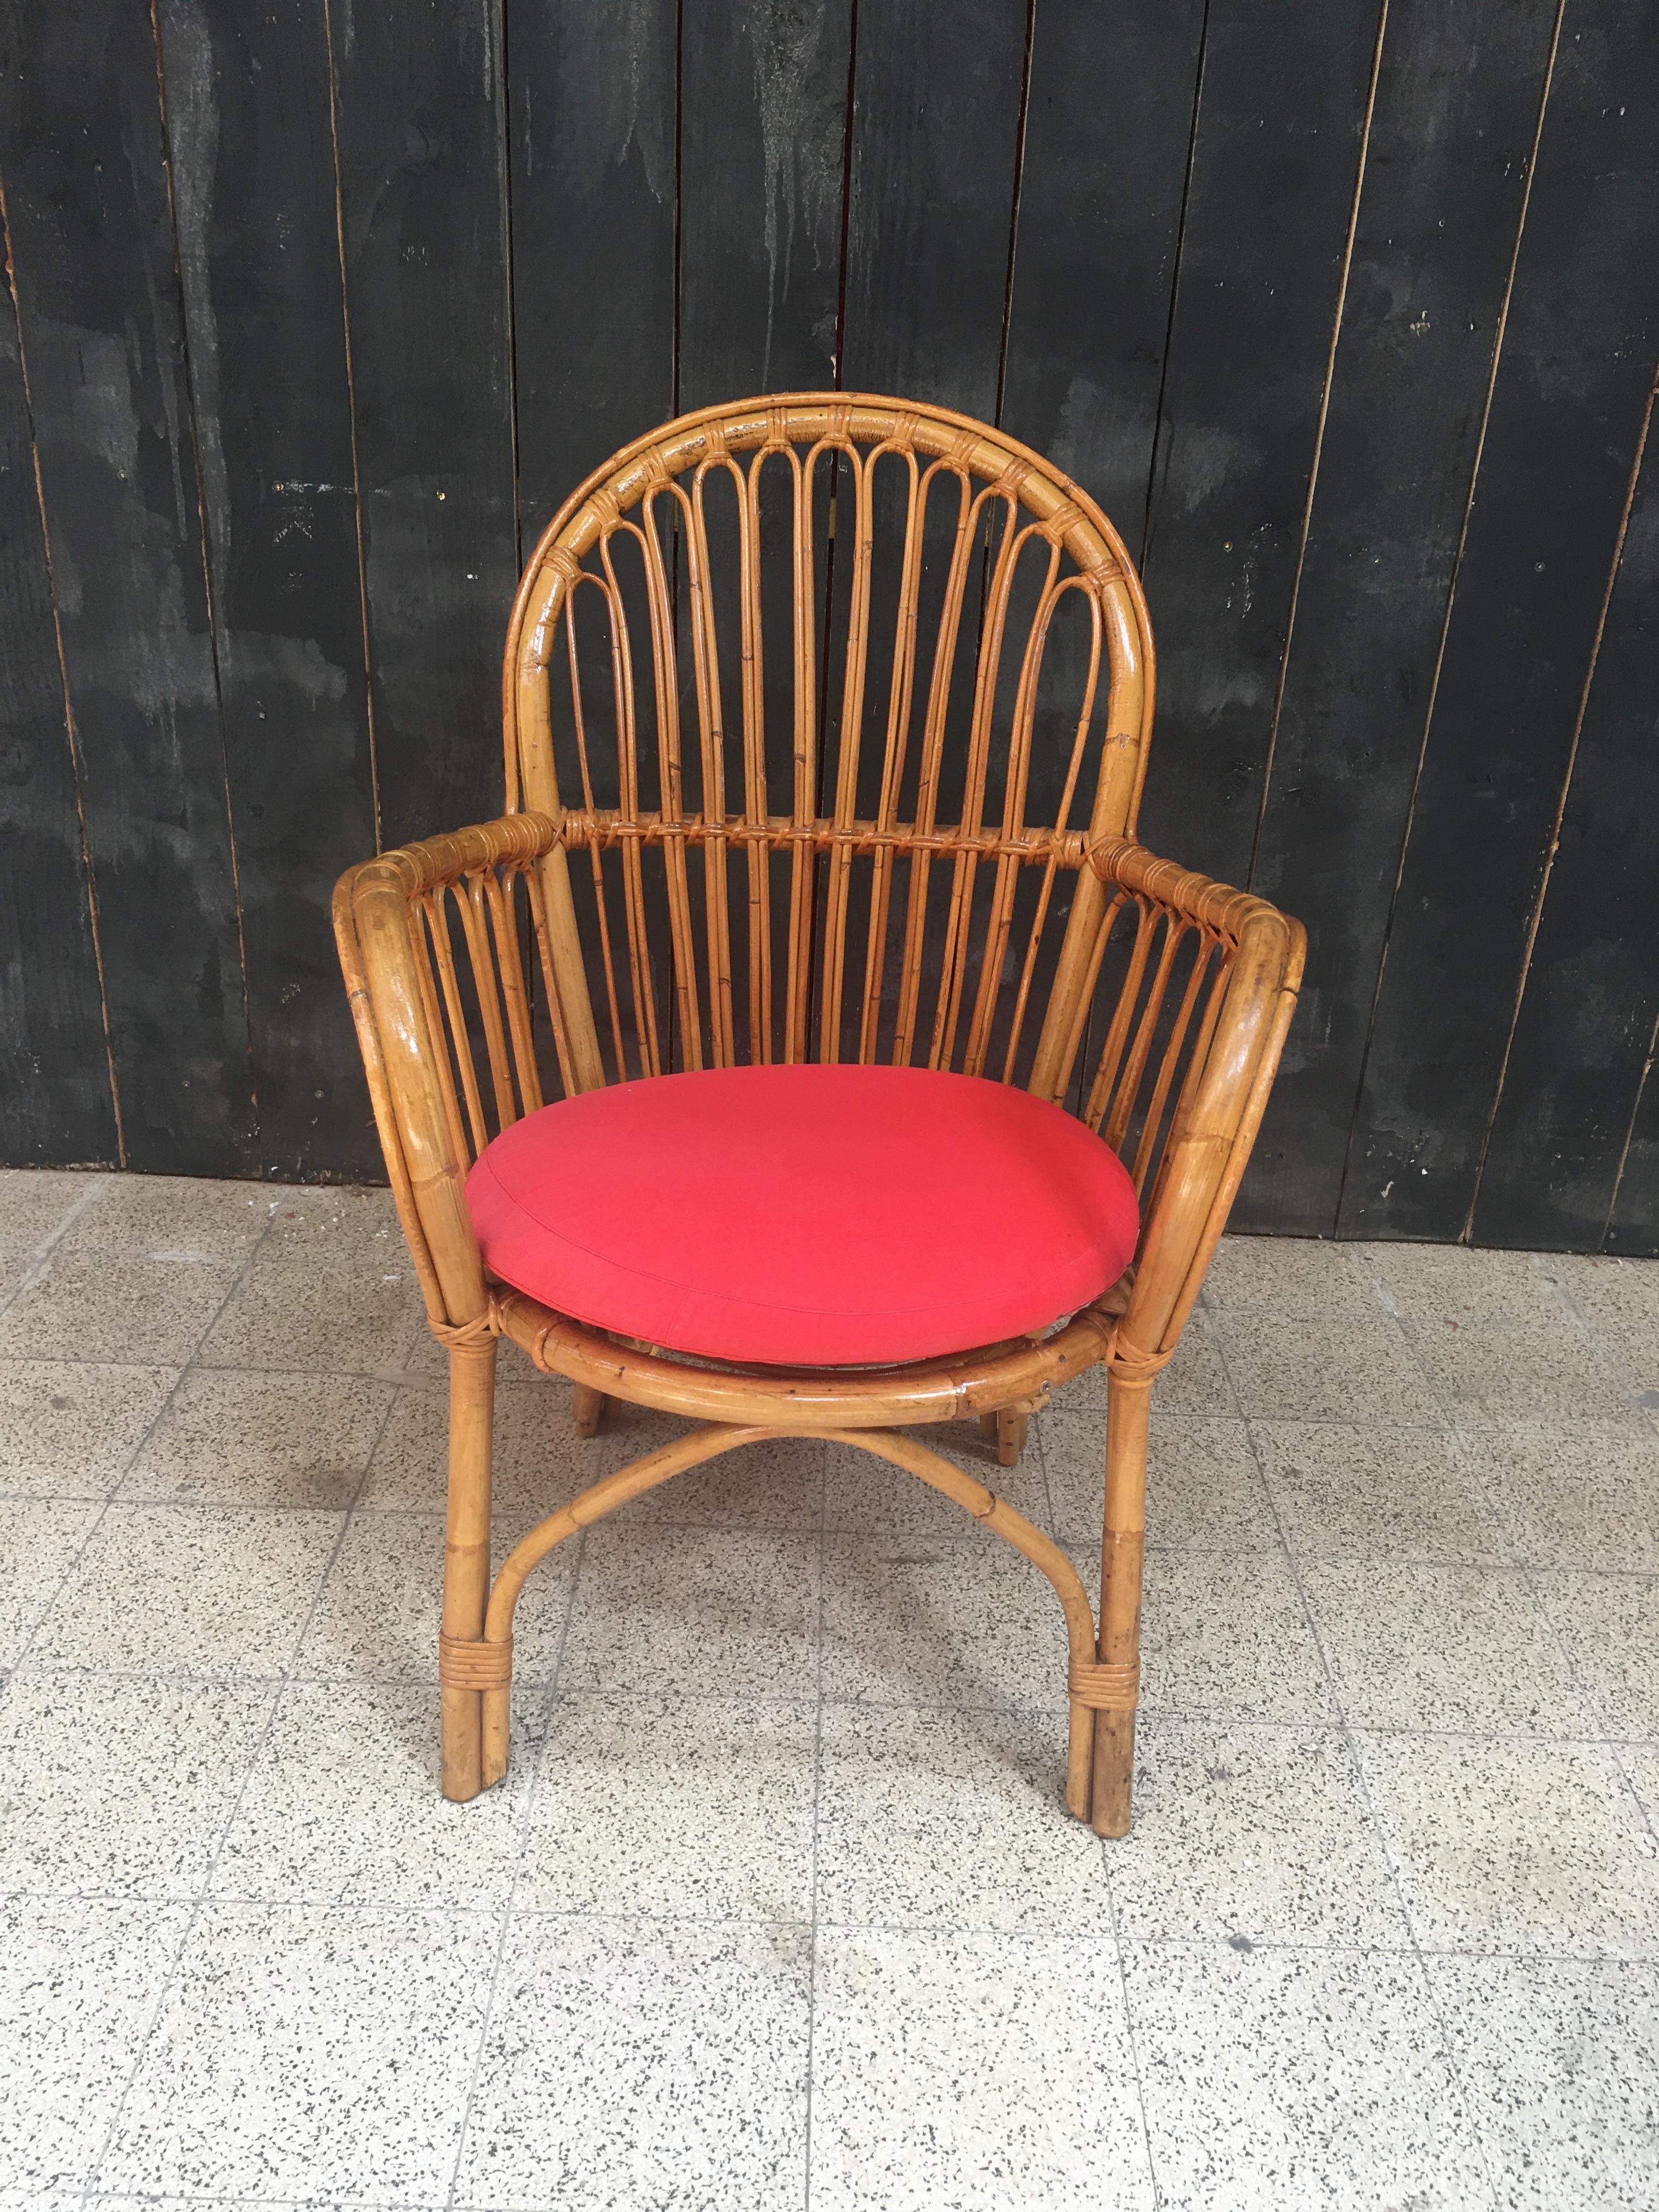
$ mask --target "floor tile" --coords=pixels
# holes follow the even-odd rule
[[[48,1360],[0,1361],[0,1492],[72,1498],[106,1498],[116,1488],[178,1378],[178,1369]]]
[[[1650,1431],[1562,1427],[1509,1428],[1468,1438],[1461,1445],[1473,1474],[1503,1514],[1517,1556],[1536,1566],[1659,1571],[1659,1436]]]
[[[1060,1714],[1030,1715],[826,1705],[817,1824],[817,1912],[821,1923],[1099,1934],[1109,1931],[1109,1905],[1098,1838],[1064,1809],[1066,1723]]]
[[[1324,1722],[1337,1713],[1322,1659],[1287,1561],[1279,1555],[1154,1552],[1146,1557],[1141,1624],[1142,1706],[1238,1721]]]
[[[0,1498],[0,1670],[15,1665],[38,1620],[52,1601],[60,1583],[103,1508],[95,1501]]]
[[[232,1260],[156,1259],[118,1253],[84,1251],[50,1256],[39,1275],[0,1316],[0,1356],[7,1358],[78,1359],[142,1365],[181,1365],[191,1357],[237,1276],[240,1262]]]
[[[444,1556],[444,1523],[439,1516],[359,1513],[352,1516],[296,1656],[296,1671],[303,1676],[327,1679],[435,1683]],[[514,1682],[520,1689],[547,1680],[556,1662],[566,1617],[577,1542],[559,1547],[532,1570],[516,1611],[514,1634]],[[526,1529],[522,1517],[492,1523],[493,1565],[497,1568]]]
[[[1152,1544],[1240,1551],[1277,1548],[1278,1536],[1244,1422],[1237,1418],[1206,1419],[1153,1413],[1149,1443],[1146,1498],[1147,1540]],[[1054,1507],[1055,1530],[1066,1542],[1098,1545],[1103,1504],[1105,1421],[1097,1410],[1073,1411],[1063,1399],[1040,1418],[1043,1462]]]
[[[63,1234],[57,1249],[63,1253],[91,1251],[238,1261],[253,1250],[281,1204],[282,1194],[267,1184],[125,1173],[108,1176],[100,1194],[77,1211]]]
[[[1536,1266],[1544,1276],[1558,1285],[1593,1328],[1632,1325],[1659,1331],[1659,1261],[1548,1253],[1537,1256]]]
[[[1632,1322],[1607,1322],[1592,1326],[1592,1332],[1607,1362],[1635,1402],[1651,1412],[1659,1409],[1659,1325],[1650,1318]]]
[[[1560,1571],[1535,1576],[1538,1595],[1569,1655],[1583,1692],[1602,1732],[1616,1736],[1659,1738],[1659,1578]]]
[[[805,1455],[823,1463],[824,1526],[842,1534],[975,1542],[979,1537],[973,1517],[963,1507],[904,1469],[854,1446],[817,1443],[805,1448],[792,1441],[772,1448],[797,1462]],[[914,1440],[937,1452],[1040,1528],[1048,1528],[1051,1514],[1041,1448],[1031,1434],[1015,1467],[1001,1467],[994,1444],[979,1437],[976,1422],[921,1425],[909,1432]]]
[[[982,1529],[977,1541],[833,1537],[824,1546],[823,1693],[833,1700],[1012,1708],[1063,1708],[1066,1693],[1066,1644],[1060,1603],[1043,1574]]]
[[[1380,1300],[1358,1246],[1304,1237],[1257,1237],[1231,1234],[1223,1237],[1204,1281],[1204,1299],[1212,1311],[1256,1309],[1282,1314],[1322,1317],[1348,1316],[1368,1321],[1376,1316]]]
[[[70,1580],[39,1627],[29,1656],[29,1665],[168,1674],[275,1675],[289,1663],[341,1532],[342,1518],[332,1513],[110,1504]]]
[[[390,1388],[357,1377],[276,1375],[265,1372],[198,1370],[186,1377],[144,1446],[121,1490],[123,1503],[151,1498],[175,1503],[339,1509],[352,1502],[393,1393]]]
[[[550,1723],[517,1903],[523,1909],[609,1915],[806,1922],[811,1916],[812,1842],[817,1715],[815,1706],[696,1698],[625,1696],[561,1698]]]
[[[1497,1565],[1510,1556],[1505,1535],[1449,1436],[1430,1428],[1263,1419],[1251,1423],[1251,1436],[1286,1540],[1293,1553],[1380,1559],[1442,1559]]]
[[[1154,2198],[1124,2024],[1120,1969],[1110,1936],[1024,1937],[1001,1934],[821,1929],[815,2000],[811,2201],[815,2212],[1006,2212],[1149,2211]]]
[[[290,1903],[491,1909],[507,1903],[523,1844],[523,1817],[534,1771],[544,1701],[531,1692],[514,1701],[512,1763],[506,1780],[465,1805],[446,1802],[439,1784],[439,1705],[434,1688],[391,1685],[295,1683],[287,1689],[255,1761],[215,1868],[211,1892],[220,1899]]]
[[[1516,2212],[1648,2212],[1659,2174],[1659,1968],[1650,1964],[1443,1958],[1430,1961],[1430,1971],[1456,2045],[1464,2092],[1485,2143],[1500,2205]]]
[[[204,1907],[190,1938],[97,2181],[103,2191],[333,2201],[353,2198],[420,2205],[441,2205],[459,2139],[468,2076],[479,2039],[499,1928],[495,1916],[331,1911],[272,1905]]]
[[[70,1170],[0,1169],[0,1250],[31,1253],[53,1238],[76,1206],[109,1178]]]
[[[526,1915],[511,1921],[459,2172],[455,2203],[502,2212],[556,2206],[562,2212],[666,2212],[672,2208],[717,2205],[721,2212],[778,2212],[803,2202],[811,1965],[809,1932],[797,1927],[582,1921]]]
[[[187,1906],[94,1900],[63,1902],[31,1898],[0,1904],[0,2079],[6,2086],[0,2109],[0,2203],[13,2191],[68,2189],[85,2181],[112,2120],[187,1924]]]
[[[271,1692],[200,1685],[24,1674],[14,1676],[0,1696],[0,1893],[22,1890],[64,1896],[142,1893],[158,1898],[187,1898],[199,1893],[270,1708]]]
[[[1411,1322],[1560,1326],[1562,1310],[1553,1284],[1528,1252],[1473,1249],[1455,1244],[1378,1243],[1349,1247],[1378,1281],[1393,1309]]]
[[[798,1698],[816,1694],[818,1581],[816,1538],[781,1532],[671,1527],[633,1528],[611,1523],[590,1528],[562,1673],[562,1686],[574,1692],[653,1692]]]
[[[1406,1322],[1413,1346],[1458,1425],[1479,1429],[1509,1424],[1592,1422],[1628,1425],[1636,1419],[1632,1392],[1570,1322],[1544,1320],[1528,1327],[1471,1322],[1460,1325],[1442,1317]]]
[[[1107,1846],[1105,1859],[1121,1937],[1200,1942],[1224,1939],[1406,1948],[1410,1940],[1387,1861],[1349,1746],[1340,1733],[1213,1724],[1146,1715],[1139,1721],[1133,1826],[1129,1836]]]
[[[273,1200],[268,1250],[274,1259],[301,1255],[327,1266],[338,1267],[354,1261],[412,1267],[392,1196],[389,1189],[267,1186]]]
[[[1382,1729],[1421,1729],[1498,1735],[1582,1735],[1590,1731],[1590,1719],[1575,1692],[1565,1654],[1522,1571],[1433,1564],[1314,1558],[1302,1562],[1301,1578],[1345,1711],[1355,1725]]]
[[[366,1261],[349,1255],[341,1265],[325,1249],[295,1252],[276,1245],[274,1238],[250,1262],[246,1275],[200,1347],[204,1365],[374,1374],[401,1370],[418,1333],[426,1330],[414,1273],[401,1240]]]
[[[1253,1417],[1407,1424],[1438,1420],[1441,1408],[1413,1359],[1395,1323],[1379,1310],[1374,1317],[1277,1315],[1255,1308],[1220,1313],[1218,1328],[1240,1410]]]
[[[1626,1744],[1619,1747],[1617,1756],[1647,1814],[1649,1825],[1656,1835],[1659,1837],[1659,1747],[1650,1744]]]
[[[1126,1946],[1125,1972],[1155,2168],[1164,2203],[1189,2212],[1329,2212],[1388,2205],[1419,2212],[1475,2212],[1492,2204],[1479,2147],[1421,1966],[1414,1958],[1359,1952]]]
[[[1428,1948],[1644,1957],[1659,1950],[1659,1856],[1610,1751],[1597,1746],[1485,1742],[1468,1738],[1361,1735],[1355,1741],[1415,1933]]]

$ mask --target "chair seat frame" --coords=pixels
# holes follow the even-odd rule
[[[385,854],[346,872],[335,893],[335,930],[388,1173],[434,1332],[450,1352],[450,1459],[440,1666],[443,1792],[466,1800],[507,1772],[514,1613],[530,1572],[579,1530],[689,1468],[757,1441],[816,1436],[872,1453],[948,1497],[1046,1576],[1060,1605],[1067,1660],[1066,1808],[1108,1837],[1130,1824],[1150,1394],[1195,1303],[1260,1125],[1301,979],[1304,939],[1272,905],[1150,854],[1132,835],[1151,712],[1151,632],[1127,555],[1093,504],[1024,448],[965,418],[892,400],[817,394],[703,410],[629,447],[576,493],[546,532],[519,594],[506,659],[509,812],[499,820]],[[587,1326],[489,1278],[465,1211],[465,1175],[484,1139],[490,1091],[499,1127],[542,1103],[523,950],[532,938],[566,1091],[591,1087],[593,1025],[569,888],[572,863],[612,852],[698,846],[808,856],[834,872],[839,856],[934,854],[944,862],[1065,872],[1073,883],[1067,935],[1028,1087],[1058,1097],[1070,1081],[1104,940],[1120,908],[1136,922],[1135,958],[1090,1097],[1091,1116],[1120,1142],[1139,1110],[1143,1219],[1135,1260],[1122,1280],[1052,1334],[890,1368],[786,1370],[702,1364]],[[859,821],[844,799],[825,814],[799,787],[788,817],[750,804],[717,815],[560,803],[549,745],[537,742],[561,594],[572,592],[580,556],[654,486],[743,448],[859,435],[927,442],[1042,519],[1098,592],[1114,655],[1109,726],[1133,729],[1133,757],[1108,738],[1088,828],[1029,828],[1006,806],[1002,824],[899,823],[890,810]],[[547,1515],[490,1574],[489,1470],[497,1348],[502,1337],[572,1385],[578,1432],[593,1434],[606,1400],[623,1400],[698,1423]],[[1108,1404],[1099,1614],[1067,1553],[991,1490],[913,1432],[976,1415],[1006,1465],[1018,1456],[1028,1418],[1085,1370],[1106,1370]],[[1183,937],[1215,963],[1205,997],[1198,960],[1175,1025],[1158,1012]],[[446,900],[459,915],[477,999],[463,1009]],[[487,1080],[472,1068],[468,1018],[484,1036]]]

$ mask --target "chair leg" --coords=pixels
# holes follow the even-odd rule
[[[490,1459],[497,1346],[492,1338],[482,1345],[450,1350],[450,1439],[445,1565],[441,1625],[445,1638],[474,1642],[483,1635],[489,1583]],[[461,1802],[477,1795],[483,1785],[481,1692],[476,1687],[445,1682],[441,1687],[441,1788],[446,1798]]]
[[[1029,1415],[1007,1409],[980,1416],[979,1425],[981,1437],[996,1443],[1000,1464],[1010,1468],[1018,1463],[1025,1445],[1029,1420]]]
[[[576,1383],[574,1387],[574,1420],[578,1437],[590,1438],[598,1433],[606,1403],[605,1395],[595,1389]]]
[[[1114,1374],[1109,1381],[1098,1659],[1104,1664],[1127,1669],[1130,1684],[1137,1682],[1145,1521],[1145,1487],[1152,1381],[1127,1381]],[[1096,1711],[1091,1805],[1092,1826],[1103,1837],[1121,1838],[1129,1831],[1135,1739],[1135,1690],[1131,1687],[1121,1709]]]

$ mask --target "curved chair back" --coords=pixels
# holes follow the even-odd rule
[[[968,417],[895,399],[817,392],[708,407],[635,441],[587,481],[555,517],[528,563],[509,629],[504,671],[507,803],[560,821],[562,843],[541,865],[569,1085],[741,1061],[879,1059],[1018,1080],[1051,1097],[1066,1093],[1098,971],[1106,888],[1083,860],[1090,843],[1133,836],[1152,709],[1153,654],[1145,601],[1122,542],[1092,501],[1032,452]]]

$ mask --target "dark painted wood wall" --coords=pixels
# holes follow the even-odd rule
[[[614,447],[678,409],[761,389],[836,384],[916,393],[1005,423],[1094,491],[1141,553],[1162,654],[1162,709],[1143,827],[1149,843],[1282,901],[1310,925],[1310,985],[1239,1218],[1270,1230],[1648,1251],[1659,1248],[1659,441],[1644,449],[1659,337],[1659,9],[1549,0],[3,0],[0,15],[0,168],[12,302],[0,331],[1,1159],[278,1177],[374,1178],[379,1167],[325,919],[335,873],[375,846],[497,811],[496,654],[521,550],[568,488]]]

